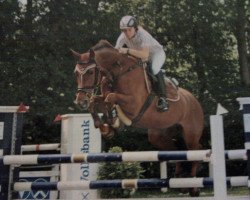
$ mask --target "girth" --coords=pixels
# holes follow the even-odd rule
[[[133,119],[132,120],[132,126],[139,122],[145,112],[151,104],[155,97],[155,94],[151,92],[148,96],[140,110],[140,111],[137,116]]]

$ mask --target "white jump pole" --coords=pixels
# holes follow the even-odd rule
[[[211,137],[212,143],[212,158],[211,160],[213,168],[214,192],[214,198],[217,200],[227,199],[227,195],[226,174],[225,159],[224,144],[224,140],[223,121],[223,117],[220,115],[213,115],[211,116],[210,117]]]
[[[160,178],[163,179],[165,178],[166,180],[167,176],[167,161],[164,161],[160,162]],[[161,188],[162,193],[163,192],[167,192],[168,190],[168,188]]]
[[[245,142],[245,147],[247,154],[248,162],[247,160],[248,176],[248,187],[250,190],[250,97],[246,97],[242,98],[237,98],[237,102],[238,100],[240,104],[240,109],[243,110],[243,118],[244,124]]]
[[[60,143],[55,143],[51,144],[42,144],[26,145],[22,145],[21,148],[21,152],[39,151],[48,151],[52,150],[59,151],[60,149]]]

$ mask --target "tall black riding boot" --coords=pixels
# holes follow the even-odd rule
[[[165,83],[164,76],[163,72],[160,69],[160,72],[156,75],[157,81],[157,90],[156,92],[158,96],[158,100],[156,105],[157,107],[157,111],[159,112],[163,112],[168,110],[168,103],[166,97],[166,87]]]

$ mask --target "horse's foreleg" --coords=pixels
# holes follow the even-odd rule
[[[181,177],[182,169],[181,162],[176,162],[175,169],[175,177],[177,178]]]
[[[118,93],[110,93],[106,96],[105,101],[106,102],[107,102],[111,103],[111,107],[112,106],[116,104],[121,105],[119,106],[124,106],[133,104],[134,106],[133,102],[134,104],[134,96],[130,95],[126,95]]]
[[[101,124],[101,121],[98,115],[99,114],[93,113],[91,113],[91,115],[93,119],[95,128],[99,128]]]
[[[117,102],[119,98],[118,94],[116,93],[110,93],[106,96],[105,101],[106,102],[112,103],[110,104],[113,105],[117,104]]]
[[[98,113],[97,109],[98,105],[96,102],[92,101],[91,100],[89,108],[89,112],[90,112],[93,119],[95,128],[99,128],[101,124],[101,120],[98,114]]]
[[[90,105],[89,107],[89,111],[91,114],[94,121],[95,128],[99,128],[104,130],[104,124],[109,123],[107,124],[111,124],[112,118],[112,117],[110,114],[111,111],[112,113],[111,107],[109,102],[104,102],[104,97],[102,96],[93,96],[91,99]],[[99,117],[98,113],[103,113],[103,115],[102,119]]]

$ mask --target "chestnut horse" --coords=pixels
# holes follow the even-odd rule
[[[182,125],[182,134],[187,150],[200,150],[201,146],[199,142],[202,135],[204,123],[204,118],[203,111],[200,104],[194,96],[188,91],[182,88],[175,88],[167,83],[168,91],[169,110],[165,112],[157,112],[156,107],[157,98],[151,91],[153,87],[149,80],[148,76],[145,76],[145,70],[135,58],[128,55],[120,54],[111,44],[102,39],[98,44],[91,48],[90,52],[82,54],[74,53],[78,60],[75,71],[77,75],[78,91],[76,101],[77,104],[84,105],[89,98],[84,88],[94,84],[97,80],[93,77],[98,77],[96,69],[98,69],[104,78],[102,84],[102,93],[101,98],[112,105],[119,105],[121,114],[117,116],[124,116],[121,120],[127,125],[131,125],[135,127],[144,128],[148,129],[148,138],[150,143],[160,150],[174,150],[174,142],[171,135],[167,135],[168,128],[176,124]],[[198,165],[198,162],[192,162],[192,166],[190,176],[195,178]],[[189,190],[190,196],[199,196],[199,189],[193,188]],[[178,177],[181,173],[182,169],[180,163],[177,163],[175,172]],[[91,74],[86,72],[90,70]]]

